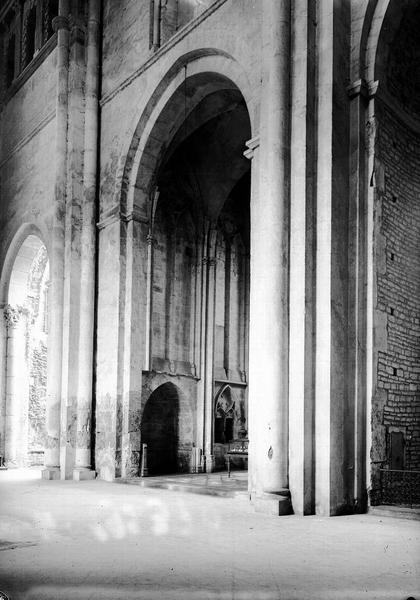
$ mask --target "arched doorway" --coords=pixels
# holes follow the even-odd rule
[[[6,466],[13,467],[43,465],[46,442],[46,394],[47,372],[48,318],[49,263],[47,250],[41,239],[36,234],[29,234],[21,245],[13,262],[8,287],[4,312],[5,322],[6,357],[5,380],[5,419],[2,433],[4,438],[3,449]]]
[[[180,401],[177,387],[170,383],[166,383],[158,387],[150,396],[144,408],[141,424],[141,442],[147,444],[148,458],[148,470],[150,475],[168,474],[180,472],[179,456],[180,436]]]

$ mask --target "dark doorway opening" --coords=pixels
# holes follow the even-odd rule
[[[171,382],[162,385],[153,392],[147,402],[144,410],[141,429],[142,443],[146,443],[148,448],[148,470],[150,475],[172,474],[178,472],[179,424],[179,416],[180,408],[177,388]]]

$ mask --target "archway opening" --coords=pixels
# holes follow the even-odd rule
[[[376,261],[374,311],[375,349],[374,383],[372,403],[372,503],[409,504],[412,489],[418,488],[419,478],[415,482],[410,472],[420,471],[420,441],[418,437],[420,404],[420,375],[417,367],[420,349],[417,327],[420,317],[420,264],[417,258],[420,254],[420,205],[418,201],[420,190],[420,67],[420,43],[418,35],[420,24],[420,8],[417,2],[409,0],[403,2],[391,1],[387,9],[378,42],[374,74],[379,83],[375,100],[376,137],[375,146],[375,210],[374,249]]]
[[[31,234],[25,239],[18,252],[14,261],[8,288],[5,312],[6,324],[6,394],[4,442],[5,462],[12,467],[43,465],[46,440],[46,392],[47,370],[49,265],[48,254],[45,246],[38,236]]]
[[[167,383],[160,386],[152,393],[145,406],[141,424],[141,431],[142,443],[147,444],[147,463],[149,475],[172,474],[182,470],[179,463],[180,437],[180,401],[177,388],[173,384]]]
[[[197,380],[193,393],[188,385],[188,394],[195,411],[197,436],[194,442],[212,462],[212,468],[225,468],[225,455],[230,441],[215,439],[216,420],[213,400],[221,386],[228,382],[238,400],[237,407],[242,407],[243,430],[247,429],[247,390],[250,214],[250,164],[243,154],[251,134],[249,115],[243,96],[233,84],[219,75],[208,73],[186,79],[160,116],[145,151],[148,161],[139,168],[138,190],[145,190],[144,177],[150,167],[150,154],[156,155],[157,166],[151,178],[154,189],[155,204],[150,211],[152,218],[153,262],[151,277],[151,304],[150,373],[164,373]],[[170,140],[167,135],[168,114],[178,126]],[[183,380],[176,382],[183,388]]]

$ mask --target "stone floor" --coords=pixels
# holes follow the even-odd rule
[[[286,516],[277,518],[255,513],[242,493],[233,498],[192,494],[171,490],[100,482],[42,481],[34,471],[23,473],[4,471],[0,473],[1,518],[0,523],[0,589],[13,600],[134,599],[288,600],[373,599],[405,600],[410,595],[420,600],[420,524],[415,521],[370,515],[330,518]]]
[[[142,478],[138,477],[127,480],[121,480],[120,483],[125,483],[158,489],[165,489],[175,491],[194,493],[207,495],[225,497],[236,497],[243,496],[248,497],[248,472],[243,470],[232,470],[230,477],[226,471],[207,474],[185,474],[148,477]]]

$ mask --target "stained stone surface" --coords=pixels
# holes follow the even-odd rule
[[[0,477],[2,508],[0,535],[8,543],[0,548],[0,589],[14,600],[99,599],[165,599],[277,600],[281,598],[293,600],[365,599],[396,600],[419,595],[418,557],[420,553],[420,523],[406,520],[365,515],[330,518],[289,516],[276,519],[253,512],[242,498],[220,498],[100,482],[42,481],[38,479],[19,481],[9,472],[1,472]]]

